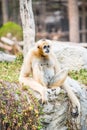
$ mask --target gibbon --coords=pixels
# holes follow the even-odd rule
[[[55,55],[52,51],[51,46],[51,41],[46,39],[41,39],[43,40],[39,40],[35,45],[35,47],[30,50],[29,51],[24,60],[21,70],[20,74],[19,81],[21,84],[29,86],[34,90],[40,93],[42,98],[42,102],[45,102],[47,100],[47,96],[46,91],[47,93],[47,88],[54,88],[61,87],[66,90],[67,94],[71,101],[73,106],[72,113],[73,116],[78,116],[80,112],[80,104],[78,99],[70,87],[67,81],[68,71],[69,70],[65,69],[61,70],[59,64]],[[31,75],[32,73],[32,77],[28,77]]]

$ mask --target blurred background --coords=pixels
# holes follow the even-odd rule
[[[36,39],[44,38],[45,37],[51,39],[65,41],[69,41],[69,20],[71,16],[69,18],[69,8],[67,8],[72,6],[71,4],[70,6],[68,0],[33,0],[33,8],[35,21],[36,31]],[[19,0],[0,0],[0,27],[4,26],[2,25],[10,21],[14,22],[19,25],[21,25],[20,11],[19,6]],[[87,42],[87,0],[75,0],[77,1],[77,5],[76,4],[74,5],[73,6],[77,6],[78,9],[78,13],[76,13],[76,10],[73,10],[74,17],[75,16],[79,18],[79,29],[78,27],[79,33],[79,41],[82,42]],[[76,16],[77,15],[79,16]]]

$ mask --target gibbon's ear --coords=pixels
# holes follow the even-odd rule
[[[37,48],[39,49],[40,48],[38,44]]]

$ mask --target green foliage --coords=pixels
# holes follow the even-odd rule
[[[76,80],[77,80],[86,85],[87,85],[87,69],[82,69],[79,71],[71,71],[69,74],[70,76]]]
[[[7,23],[3,25],[0,29],[0,38],[2,36],[6,36],[8,34],[6,33],[11,33],[13,35],[11,36],[15,36],[17,39],[18,40],[22,40],[23,36],[22,30],[21,26],[13,22],[7,22]]]
[[[4,81],[14,82],[18,82],[19,72],[22,64],[23,56],[22,54],[19,54],[14,62],[10,63],[11,62],[0,62],[0,79],[2,79]]]

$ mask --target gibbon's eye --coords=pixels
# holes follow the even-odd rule
[[[50,45],[48,45],[48,48],[50,48]]]
[[[47,46],[46,45],[42,48],[45,49],[46,49]]]

